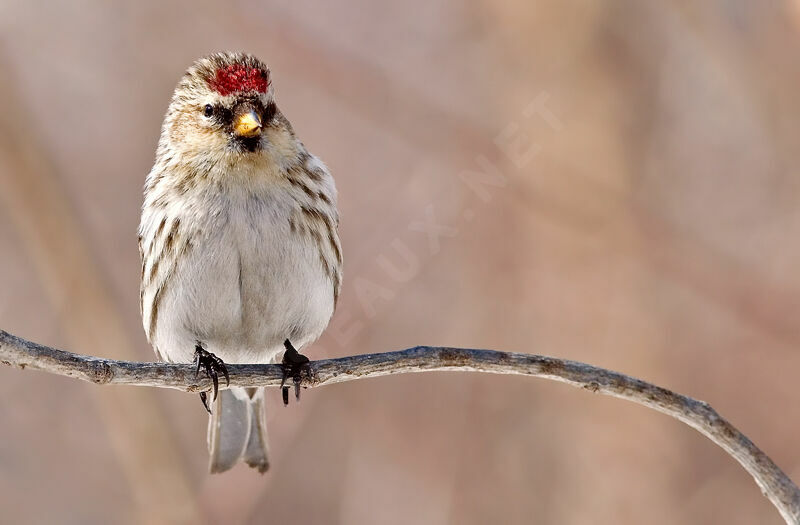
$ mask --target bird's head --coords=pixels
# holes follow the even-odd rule
[[[296,157],[299,144],[289,123],[276,108],[269,67],[257,58],[245,53],[218,53],[200,59],[187,70],[176,88],[165,119],[160,145],[160,153],[179,157],[182,162],[204,166],[233,165],[282,164],[290,162]]]

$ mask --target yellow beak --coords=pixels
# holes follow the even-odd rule
[[[257,136],[260,134],[262,127],[262,123],[258,114],[255,111],[251,110],[238,116],[234,123],[234,133],[238,136],[248,138]]]

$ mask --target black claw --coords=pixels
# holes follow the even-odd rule
[[[195,356],[196,370],[195,377],[197,377],[202,366],[206,374],[212,381],[213,389],[212,403],[218,397],[219,384],[218,374],[221,372],[225,378],[228,386],[230,385],[229,375],[226,365],[220,358],[204,349],[202,345],[198,342],[195,349]],[[201,392],[201,399],[206,409],[210,411],[207,402],[206,392]]]
[[[230,387],[230,380],[228,371],[226,366],[222,360],[218,358],[219,360],[219,367],[226,381],[226,386]]]
[[[215,368],[213,368],[208,362],[205,367],[206,372],[210,377],[212,381],[213,387],[212,393],[213,391],[212,401],[216,401],[218,394],[219,385],[218,384],[218,376]]]
[[[200,392],[199,395],[203,405],[209,414],[211,414],[211,410],[208,403],[207,396],[206,392]]]
[[[281,385],[282,395],[284,405],[288,405],[289,387],[285,386],[286,380],[290,377],[292,378],[294,387],[296,400],[299,402],[300,398],[300,389],[303,375],[309,375],[309,359],[297,351],[288,339],[284,343],[286,350],[283,357],[283,376]]]

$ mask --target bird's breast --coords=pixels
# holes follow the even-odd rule
[[[273,355],[282,350],[283,341],[289,338],[298,349],[315,340],[325,328],[333,312],[333,286],[320,261],[319,245],[311,237],[301,235],[290,225],[296,205],[289,194],[278,192],[228,194],[214,206],[207,207],[214,212],[203,219],[197,242],[177,273],[177,285],[171,290],[174,313],[170,325],[161,329],[185,333],[184,339],[193,338],[204,343],[206,347],[227,362],[250,362],[269,361]]]

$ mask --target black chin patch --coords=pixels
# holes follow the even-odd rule
[[[254,137],[235,137],[234,140],[236,144],[241,150],[250,152],[254,152],[260,148],[260,136],[256,136]]]

